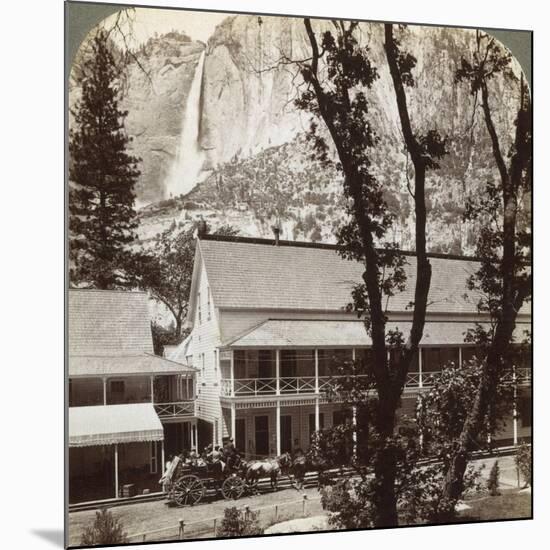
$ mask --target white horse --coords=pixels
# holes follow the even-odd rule
[[[270,478],[271,488],[273,491],[277,490],[277,479],[280,474],[287,471],[291,464],[290,456],[286,453],[278,457],[272,458],[268,458],[261,460],[252,461],[248,462],[246,474],[245,478],[247,483],[250,487],[256,488],[259,479],[268,477]]]

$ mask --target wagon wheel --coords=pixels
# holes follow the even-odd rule
[[[221,491],[224,498],[228,500],[232,499],[235,500],[241,497],[244,492],[245,488],[245,483],[242,478],[234,474],[233,474],[224,481],[221,487]]]
[[[259,484],[259,479],[257,478],[252,478],[252,479],[246,481],[246,487],[249,492],[254,494],[258,494],[259,492],[258,486]]]
[[[192,505],[197,504],[201,500],[205,493],[205,487],[202,481],[196,475],[185,475],[177,480],[174,486],[173,495],[174,500],[179,506]]]

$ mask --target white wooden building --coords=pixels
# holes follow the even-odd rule
[[[233,436],[238,449],[248,457],[280,454],[296,444],[308,448],[312,431],[340,423],[347,413],[340,404],[328,401],[324,394],[333,361],[337,358],[353,358],[369,349],[371,343],[362,323],[345,310],[353,285],[361,281],[362,267],[359,263],[341,259],[334,246],[210,235],[206,234],[197,240],[188,322],[192,337],[181,354],[189,359],[197,370],[197,415],[199,419],[199,447],[210,443],[221,444],[224,437]],[[477,270],[478,264],[471,259],[439,255],[430,257],[433,272],[425,330],[415,367],[409,373],[402,404],[403,412],[413,413],[417,393],[426,389],[428,377],[438,372],[447,361],[461,363],[475,354],[475,347],[464,343],[465,332],[477,322],[488,323],[477,311],[477,297],[467,290],[466,279]],[[494,436],[510,442],[531,438],[530,406],[530,357],[515,369],[520,389],[516,416],[508,422],[505,432]],[[408,289],[387,301],[388,329],[399,328],[407,335],[412,313],[407,306],[413,299],[415,256],[410,253],[407,258]],[[525,329],[530,331],[531,311],[526,307],[519,313],[516,334],[519,342]]]
[[[147,293],[73,289],[69,291],[68,390],[69,502],[105,499],[138,494],[144,491],[157,492],[161,489],[158,483],[167,456],[197,446],[197,422],[195,398],[195,368],[154,354]]]

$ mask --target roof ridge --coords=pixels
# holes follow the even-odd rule
[[[278,243],[273,239],[257,237],[232,236],[213,234],[204,234],[197,240],[249,244],[267,245],[271,246],[319,249],[333,250],[337,251],[343,248],[336,244],[318,242],[300,241],[279,240]],[[428,252],[426,256],[433,258],[468,261],[482,261],[482,257],[474,256]],[[416,257],[416,252],[407,250],[397,250],[402,254],[408,256]],[[377,250],[382,251],[387,249],[379,248]]]
[[[80,288],[70,287],[67,289],[71,292],[77,291],[80,292],[86,292],[109,293],[115,293],[129,295],[127,294],[141,295],[145,295],[149,294],[145,291],[141,290],[128,289],[130,290],[122,289],[107,289],[85,288]]]

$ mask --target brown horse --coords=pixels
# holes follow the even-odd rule
[[[330,483],[330,477],[326,474],[329,467],[328,462],[312,452],[309,452],[304,455],[302,454],[297,456],[292,460],[289,468],[289,472],[292,476],[291,483],[295,489],[302,490],[307,472],[317,472],[318,476],[317,482],[318,490],[322,486]]]
[[[259,479],[268,477],[270,478],[271,488],[273,491],[277,490],[277,484],[278,478],[281,473],[287,473],[291,465],[291,459],[289,453],[284,453],[283,455],[273,458],[268,458],[261,460],[249,461],[247,464],[246,474],[245,478],[248,486],[252,488],[257,492],[257,486]]]

